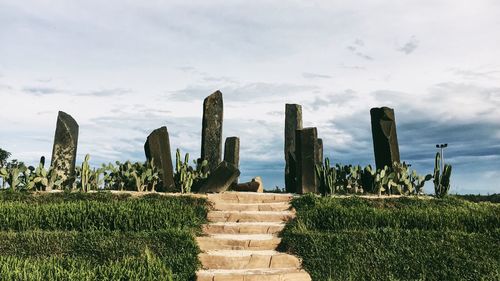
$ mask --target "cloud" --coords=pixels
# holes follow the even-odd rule
[[[328,79],[332,78],[332,76],[323,74],[312,73],[308,72],[304,72],[303,74],[302,72],[302,76],[307,79],[314,79],[318,78],[323,79]]]
[[[30,87],[25,87],[22,91],[28,94],[37,96],[50,95],[61,93],[61,90],[55,88],[49,87],[41,87],[34,86]]]
[[[349,51],[357,56],[366,60],[372,61],[373,59],[373,57],[360,50],[361,49],[365,46],[364,42],[362,40],[358,39],[356,39],[353,43],[353,45],[349,45],[347,48]]]
[[[412,36],[409,41],[399,48],[398,47],[398,51],[405,53],[407,55],[408,55],[415,51],[419,45],[419,41],[414,37],[416,36]]]
[[[112,89],[106,89],[93,91],[82,93],[76,94],[79,96],[89,96],[100,97],[117,96],[121,96],[126,94],[131,93],[131,90],[129,89],[116,88]]]
[[[500,76],[500,70],[479,70],[467,69],[455,68],[451,68],[450,71],[455,75],[464,79],[470,80],[481,79],[498,79]]]

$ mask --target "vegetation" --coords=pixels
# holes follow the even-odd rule
[[[330,166],[330,160],[326,157],[324,164],[319,164],[315,167],[319,182],[320,193],[324,195],[329,195],[339,193],[352,193],[356,194],[360,193],[385,194],[390,195],[394,194],[409,195],[416,195],[423,194],[423,185],[433,177],[430,174],[425,176],[418,175],[415,170],[410,170],[409,166],[405,163],[400,164],[396,162],[391,167],[385,166],[384,169],[375,170],[369,165],[363,168],[358,166],[336,164],[334,167]]]
[[[0,168],[4,166],[6,162],[6,161],[11,155],[11,153],[0,148]]]
[[[78,192],[32,193],[9,190],[0,191],[0,274],[2,280],[180,280],[192,280],[199,265],[197,257],[199,250],[193,236],[201,230],[201,225],[206,222],[207,204],[206,200],[185,196],[168,196],[157,194],[134,196],[127,194],[116,195],[106,191],[89,193]]]
[[[174,180],[176,185],[180,190],[181,193],[190,193],[193,187],[196,190],[200,188],[207,179],[209,174],[208,165],[208,161],[199,159],[198,161],[194,161],[195,168],[189,165],[189,153],[185,153],[184,161],[181,161],[181,153],[179,149],[176,150],[176,162]]]
[[[448,194],[450,187],[450,181],[452,169],[452,166],[448,164],[444,164],[442,172],[441,170],[442,162],[441,155],[438,151],[435,158],[434,179],[435,194],[437,198],[442,198]]]
[[[374,199],[319,197],[312,195],[308,195],[295,199],[292,203],[297,211],[297,218],[288,225],[282,234],[282,248],[295,253],[303,259],[303,265],[315,280],[500,280],[500,248],[494,246],[500,244],[500,205],[488,203],[473,203],[455,198],[435,199],[411,198],[407,197]]]

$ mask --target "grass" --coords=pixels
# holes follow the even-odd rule
[[[282,249],[295,253],[303,259],[303,264],[314,280],[322,281],[327,280],[500,280],[500,205],[488,203],[473,203],[455,198],[448,198],[443,200],[410,198],[406,197],[389,199],[333,198],[322,198],[309,195],[294,199],[292,205],[297,209],[297,218],[287,225],[282,235]]]
[[[197,257],[199,250],[194,236],[201,231],[201,225],[206,222],[208,207],[206,199],[184,196],[170,196],[154,194],[135,196],[107,192],[87,193],[71,193],[67,192],[51,193],[31,193],[0,191],[0,280],[176,280],[180,281],[194,280],[195,273],[200,265]]]

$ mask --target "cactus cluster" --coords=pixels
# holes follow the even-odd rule
[[[188,193],[192,191],[193,186],[199,186],[208,176],[208,160],[202,160],[194,161],[195,165],[195,168],[189,165],[189,153],[186,153],[184,157],[184,161],[180,160],[182,159],[180,149],[176,149],[176,160],[174,180],[177,187],[181,193]]]
[[[452,168],[452,166],[448,164],[444,164],[443,171],[441,171],[442,162],[441,155],[438,151],[435,158],[434,177],[434,185],[435,193],[436,197],[441,198],[447,195],[449,191],[450,187],[450,183]]]
[[[335,164],[335,167],[330,167],[330,160],[325,157],[325,163],[316,165],[316,174],[319,180],[319,190],[322,194],[347,193],[372,193],[381,195],[384,194],[390,195],[395,194],[409,195],[407,194],[422,194],[425,182],[431,179],[433,175],[419,176],[416,171],[410,171],[409,166],[405,163],[394,163],[392,167],[385,166],[384,169],[375,170],[369,165],[363,168],[359,166]]]

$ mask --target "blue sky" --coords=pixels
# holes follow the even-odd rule
[[[204,97],[220,88],[224,96],[224,136],[239,136],[241,140],[241,167],[243,180],[261,175],[267,187],[283,186],[283,133],[285,103],[298,103],[303,105],[304,126],[316,126],[325,143],[325,153],[336,162],[366,165],[374,162],[370,128],[369,109],[376,106],[389,106],[395,108],[401,157],[421,173],[431,173],[436,143],[450,143],[446,153],[447,161],[454,165],[452,193],[500,193],[500,4],[497,0],[315,1],[24,1],[0,0],[0,147],[11,152],[15,158],[34,164],[41,155],[50,156],[58,109],[71,114],[80,124],[78,159],[90,152],[94,164],[118,160],[144,160],[143,144],[150,131],[165,124],[169,128],[172,148],[178,147],[198,158],[200,148],[202,104]],[[432,184],[426,184],[426,190],[432,193]]]

